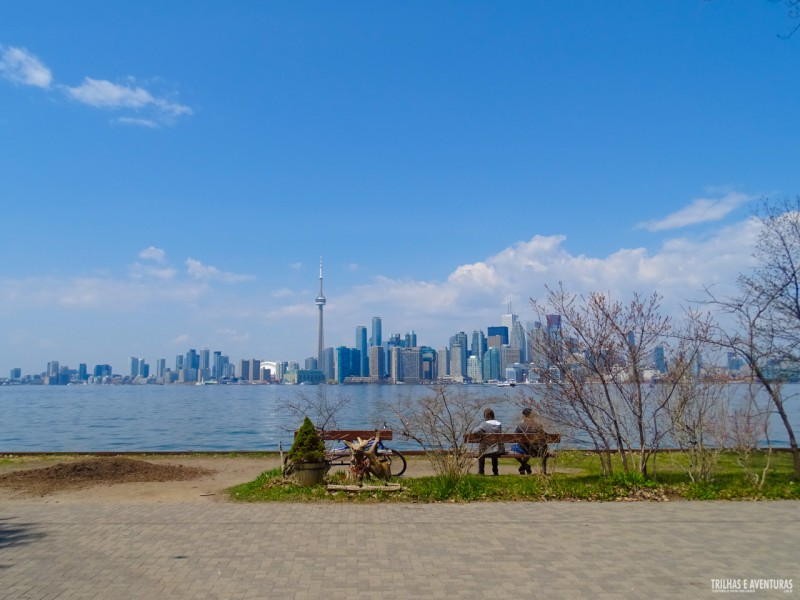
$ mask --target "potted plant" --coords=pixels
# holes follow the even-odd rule
[[[287,455],[288,459],[292,465],[296,480],[299,485],[306,487],[321,484],[326,470],[325,453],[325,445],[309,418],[305,417],[304,421],[296,435],[292,446]]]

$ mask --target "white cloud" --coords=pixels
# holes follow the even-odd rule
[[[109,109],[130,109],[135,111],[150,110],[152,118],[141,118],[123,117],[117,120],[121,124],[138,125],[152,127],[169,122],[175,118],[193,114],[192,108],[162,97],[156,97],[151,92],[137,84],[134,78],[129,78],[128,84],[118,84],[110,81],[85,77],[81,85],[73,87],[67,86],[62,87],[66,94],[76,101],[93,107]]]
[[[52,75],[49,69],[34,55],[24,48],[0,46],[0,75],[12,83],[43,88],[46,89],[50,87],[52,80]]]
[[[169,344],[172,346],[184,347],[189,345],[192,343],[192,339],[190,335],[186,334],[182,334],[170,340]]]
[[[688,206],[661,219],[647,221],[636,224],[636,228],[653,232],[674,229],[697,224],[718,221],[722,219],[739,206],[754,199],[754,197],[735,192],[728,192],[720,199],[704,198],[697,198]]]
[[[211,280],[217,280],[229,283],[234,283],[252,280],[253,276],[241,274],[237,274],[228,272],[224,272],[213,266],[205,265],[200,261],[189,257],[185,262],[188,274],[196,279]]]
[[[131,76],[123,84],[86,76],[79,85],[53,85],[53,76],[50,70],[33,54],[24,48],[0,46],[0,77],[17,84],[57,90],[76,102],[96,108],[125,112],[112,121],[120,125],[155,128],[174,123],[176,119],[194,114],[192,108],[173,99],[170,94],[158,94],[148,89]]]
[[[275,298],[287,298],[292,297],[296,294],[293,291],[287,288],[282,288],[272,291],[271,296]]]
[[[137,118],[125,117],[122,117],[115,119],[115,122],[123,125],[144,127],[148,128],[155,129],[159,127],[159,123],[153,119]]]
[[[302,262],[294,262],[289,265],[290,269],[295,270],[299,270],[301,269],[303,265]]]
[[[162,249],[152,246],[148,247],[139,252],[138,256],[143,259],[152,260],[159,263],[163,263],[166,256],[166,252]]]

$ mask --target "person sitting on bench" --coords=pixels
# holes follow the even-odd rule
[[[485,475],[485,461],[488,456],[491,460],[493,476],[499,475],[498,461],[498,457],[506,451],[502,442],[498,443],[490,443],[479,441],[478,474]],[[472,432],[477,434],[484,433],[502,433],[502,424],[495,419],[495,414],[491,408],[486,408],[484,412],[484,417],[485,421]]]
[[[512,452],[527,455],[516,459],[520,463],[519,470],[520,475],[528,474],[532,474],[532,469],[529,463],[530,457],[546,457],[548,450],[546,443],[515,443],[512,447]],[[522,417],[515,430],[515,433],[536,434],[544,434],[545,430],[535,417],[530,407],[525,407],[522,412]]]

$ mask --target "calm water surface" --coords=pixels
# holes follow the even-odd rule
[[[195,386],[112,386],[91,385],[87,386],[0,386],[0,452],[29,451],[161,451],[184,450],[226,451],[237,450],[277,450],[280,441],[287,447],[291,442],[291,431],[299,424],[281,407],[286,398],[297,398],[297,393],[310,394],[326,393],[330,398],[349,397],[350,401],[340,415],[337,423],[342,429],[380,428],[388,416],[381,407],[409,397],[414,398],[431,393],[427,387],[410,385],[300,386],[219,385]],[[514,423],[519,410],[511,401],[525,386],[502,388],[488,386],[454,386],[485,399],[485,404],[492,406],[503,423]],[[790,417],[796,434],[800,434],[800,398],[789,401]],[[770,432],[776,445],[788,445],[784,428],[774,418]],[[398,438],[391,445],[400,449],[417,449],[415,445]],[[800,394],[800,386],[787,386],[787,394]]]

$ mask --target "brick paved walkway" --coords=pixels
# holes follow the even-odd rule
[[[203,504],[144,503],[75,505],[10,502],[0,503],[0,595],[1,599],[252,598],[461,598],[726,598],[711,591],[711,578],[790,578],[800,587],[800,502],[688,503],[503,503],[455,505],[385,504],[381,505],[281,504],[240,505],[210,502]],[[745,597],[800,597],[800,588],[791,593],[758,592]]]

